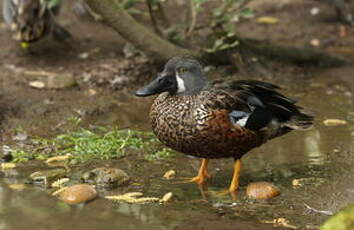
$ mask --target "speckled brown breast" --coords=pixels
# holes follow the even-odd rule
[[[150,116],[153,130],[161,142],[174,149],[183,153],[204,158],[215,158],[232,157],[239,158],[249,150],[262,144],[264,139],[257,133],[237,125],[232,124],[229,117],[229,111],[225,109],[215,109],[206,103],[202,95],[188,96],[171,96],[167,93],[163,93],[156,98],[151,108]]]

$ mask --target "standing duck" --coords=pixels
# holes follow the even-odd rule
[[[234,158],[234,169],[229,191],[234,192],[238,189],[241,166],[241,157],[252,149],[261,145],[269,140],[283,135],[293,130],[304,130],[312,126],[313,117],[303,112],[302,108],[296,105],[294,100],[288,98],[278,92],[279,87],[269,83],[251,80],[219,80],[208,82],[200,62],[190,56],[178,56],[169,60],[157,78],[147,85],[136,91],[136,96],[142,97],[159,94],[151,107],[150,116],[153,131],[161,142],[173,149],[186,154],[202,158],[201,165],[197,176],[189,180],[200,184],[204,183],[210,176],[207,169],[209,159],[220,158]]]
[[[14,39],[20,41],[22,46],[25,48],[31,43],[41,39],[48,34],[52,34],[57,39],[62,41],[71,38],[71,34],[65,29],[55,22],[55,16],[58,15],[61,5],[61,1],[53,0],[3,0],[3,17],[5,21],[10,27],[14,35]]]

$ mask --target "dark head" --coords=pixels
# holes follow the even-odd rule
[[[204,74],[202,65],[194,58],[187,56],[178,56],[169,60],[166,64],[162,72],[158,74],[157,78],[147,85],[143,87],[136,91],[136,96],[140,96],[142,97],[157,94],[164,92],[168,92],[172,95],[193,95],[197,94],[206,86],[207,80]]]
[[[16,9],[14,21],[12,28],[15,32],[15,39],[25,42],[32,42],[42,38],[45,33],[47,29],[48,18],[49,16],[46,4],[45,4],[39,0],[17,0],[12,2],[18,3],[15,8]]]

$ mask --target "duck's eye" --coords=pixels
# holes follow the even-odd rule
[[[178,73],[182,74],[183,73],[187,72],[188,70],[188,69],[184,67],[181,67],[178,69]]]

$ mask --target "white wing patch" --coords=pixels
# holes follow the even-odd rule
[[[229,114],[231,122],[234,124],[241,125],[239,126],[245,127],[245,125],[246,125],[250,115],[250,113],[242,112],[244,111],[237,111],[235,110],[230,113]]]
[[[181,93],[185,92],[186,88],[185,87],[184,80],[180,77],[179,76],[177,72],[176,72],[177,88],[177,93]]]

